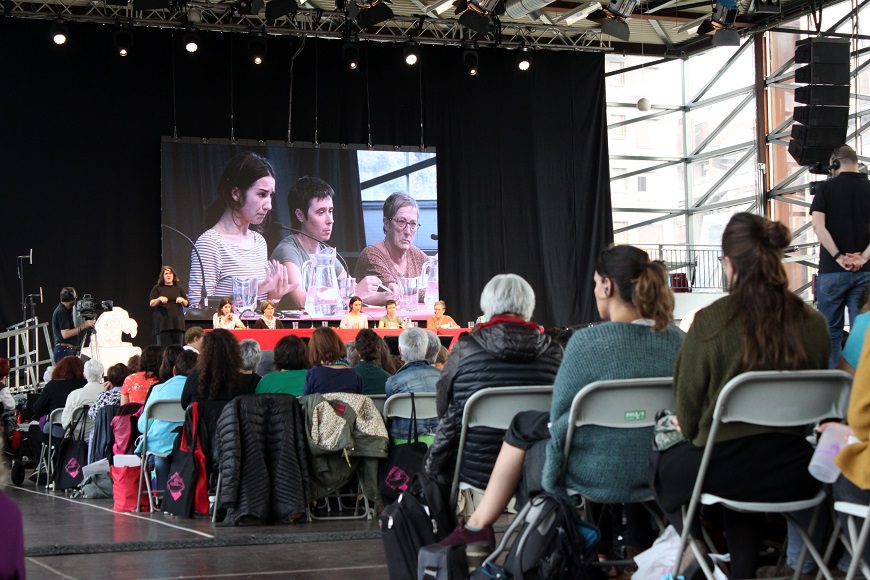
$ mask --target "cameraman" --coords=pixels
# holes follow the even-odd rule
[[[831,338],[830,368],[834,368],[840,360],[845,309],[848,305],[851,322],[859,314],[861,297],[865,288],[870,287],[870,229],[870,181],[858,169],[858,159],[854,150],[846,144],[834,149],[830,158],[831,178],[814,196],[810,210],[813,228],[821,245],[819,268],[815,289],[818,310],[823,314],[828,322]]]
[[[73,318],[73,307],[77,299],[76,290],[71,287],[64,287],[60,293],[60,302],[52,314],[52,330],[54,343],[53,356],[54,364],[58,364],[63,357],[77,355],[80,350],[85,331],[94,326],[94,320],[85,320],[79,325],[75,324]]]

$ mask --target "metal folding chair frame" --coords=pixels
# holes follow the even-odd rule
[[[703,485],[720,425],[729,422],[741,422],[765,426],[788,427],[811,425],[823,419],[845,417],[847,409],[852,377],[846,373],[836,370],[807,370],[803,371],[756,371],[743,373],[733,378],[722,388],[717,399],[711,427],[702,457],[689,505],[684,514],[684,523],[677,559],[674,565],[674,576],[678,572],[686,546],[690,546],[707,578],[713,579],[713,572],[702,551],[689,531],[700,504],[709,505],[720,503],[730,509],[749,512],[782,513],[789,519],[789,512],[818,507],[827,499],[825,492],[821,491],[811,499],[792,502],[752,502],[738,501],[703,493]],[[810,552],[824,578],[832,580],[824,561],[813,544],[809,533],[792,520],[805,543],[794,578],[797,580],[806,551]]]
[[[464,447],[469,428],[481,426],[502,429],[507,429],[517,412],[531,410],[550,413],[553,385],[532,385],[524,386],[492,387],[481,389],[471,395],[465,403],[455,467],[451,486],[450,505],[455,507],[460,489],[471,489],[481,492],[485,491],[460,482],[460,473]],[[487,401],[496,401],[501,406],[494,406]]]
[[[143,412],[145,415],[145,431],[142,435],[143,439],[142,466],[140,470],[140,474],[137,491],[137,497],[141,497],[143,478],[144,480],[149,502],[149,510],[153,513],[155,509],[153,496],[151,486],[150,477],[146,476],[148,455],[156,455],[147,450],[149,424],[154,420],[160,420],[172,422],[179,422],[183,423],[185,419],[185,410],[181,405],[181,399],[169,399],[153,402],[149,407],[147,404]],[[141,504],[137,501],[137,511],[141,511]]]

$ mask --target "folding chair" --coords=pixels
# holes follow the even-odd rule
[[[36,474],[35,487],[39,487],[39,474],[44,470],[46,474],[46,481],[45,488],[48,489],[52,482],[54,453],[56,443],[52,443],[53,437],[53,427],[55,423],[60,424],[62,415],[64,408],[60,407],[51,411],[48,418],[47,423],[49,425],[47,442],[43,441],[41,445],[39,461],[37,465]]]
[[[583,495],[577,490],[571,489],[567,483],[567,466],[571,453],[575,429],[585,426],[597,426],[618,429],[642,429],[651,432],[657,412],[662,409],[673,409],[675,404],[673,394],[673,377],[631,379],[596,381],[587,385],[576,394],[572,402],[561,465],[560,479],[569,495]],[[648,497],[640,501],[653,518],[661,531],[664,531],[664,524],[660,516],[652,510],[644,502],[654,501],[653,491],[649,489]],[[625,565],[631,561],[604,561],[608,565]],[[626,497],[621,503],[637,501]]]
[[[410,419],[412,411],[412,394],[414,403],[413,405],[416,410],[416,419],[421,419],[438,418],[436,400],[436,393],[432,392],[424,392],[418,393],[398,393],[391,396],[384,401],[381,410],[385,423],[388,423],[390,418],[403,418]]]
[[[137,497],[141,497],[143,478],[145,483],[148,496],[150,512],[154,512],[155,508],[151,486],[150,477],[146,476],[148,455],[156,455],[148,451],[148,436],[149,424],[155,420],[160,420],[169,422],[184,423],[185,417],[185,410],[181,405],[180,399],[165,400],[157,401],[147,405],[144,411],[145,429],[142,435],[142,448],[143,450],[142,465],[137,491]],[[137,511],[141,511],[141,505],[137,505]]]
[[[369,398],[372,400],[376,407],[381,413],[383,417],[383,415],[386,399],[386,395],[381,395],[375,394],[377,395],[369,395]]]
[[[853,580],[860,566],[864,578],[870,578],[870,567],[863,559],[863,552],[870,534],[870,505],[859,504],[842,501],[838,501],[833,504],[836,511],[847,515],[847,530],[842,530],[841,539],[844,545],[850,553],[852,558],[845,580]],[[863,523],[859,532],[856,528],[855,518],[863,519]]]
[[[470,428],[481,427],[489,427],[497,429],[507,429],[516,414],[520,411],[538,411],[550,413],[553,385],[526,386],[494,387],[481,389],[468,398],[464,408],[456,461],[451,487],[450,504],[455,507],[460,490],[469,489],[482,493],[486,491],[475,487],[459,480],[465,442]]]
[[[827,499],[823,489],[811,499],[787,502],[759,502],[739,501],[703,492],[704,479],[711,460],[715,439],[721,424],[735,422],[775,427],[794,427],[812,425],[824,419],[845,417],[847,408],[852,377],[844,372],[836,370],[807,370],[803,371],[756,371],[743,373],[733,378],[722,389],[715,405],[712,423],[704,450],[690,501],[685,514],[680,546],[674,568],[674,576],[679,570],[685,548],[689,545],[707,578],[713,579],[713,572],[696,540],[691,537],[690,529],[700,504],[707,505],[719,504],[736,511],[766,513],[780,513],[793,522],[810,554],[827,580],[832,579],[823,559],[814,546],[809,534],[790,516],[791,512],[815,508],[809,532],[817,518],[818,507]],[[805,554],[803,550],[793,579],[798,579]]]

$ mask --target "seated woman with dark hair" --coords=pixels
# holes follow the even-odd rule
[[[121,406],[132,402],[139,403],[144,403],[152,385],[159,382],[159,371],[163,355],[162,348],[156,345],[149,345],[143,351],[140,361],[139,371],[128,376],[125,380],[121,390]]]
[[[267,329],[272,330],[285,328],[282,323],[275,315],[276,308],[274,303],[269,300],[261,302],[261,308],[262,314],[261,318],[256,321],[254,325],[254,329]]]
[[[315,330],[309,342],[309,360],[311,367],[307,372],[303,394],[342,392],[362,394],[363,385],[362,379],[348,363],[346,357],[346,349],[337,333],[329,327],[320,327]]]
[[[287,394],[295,396],[301,396],[304,390],[306,376],[309,365],[307,348],[304,342],[296,336],[289,335],[280,339],[274,349],[274,365],[279,370],[267,374],[261,378],[256,388],[256,394]]]
[[[782,263],[784,249],[791,243],[791,232],[783,225],[746,212],[733,215],[722,235],[722,264],[730,293],[697,313],[677,359],[674,380],[677,419],[685,440],[661,453],[654,482],[657,501],[675,527],[682,531],[681,508],[689,502],[712,421],[713,410],[723,385],[740,373],[759,370],[827,369],[830,343],[826,322],[822,315],[789,290],[789,280]],[[703,488],[703,492],[743,501],[776,502],[808,499],[817,493],[820,485],[806,470],[813,451],[800,430],[730,423],[719,428]],[[744,513],[723,509],[724,526],[731,558],[731,578],[755,578],[765,514]],[[691,521],[694,537],[701,537],[700,522]]]
[[[571,405],[576,394],[585,386],[595,381],[670,376],[684,334],[672,324],[674,300],[667,282],[667,273],[660,263],[652,262],[646,252],[632,246],[620,245],[602,251],[596,263],[593,292],[599,314],[604,323],[576,331],[569,341],[555,381],[550,412],[526,411],[517,414],[506,434],[482,501],[464,526],[460,525],[443,543],[448,544],[491,545],[494,541],[492,526],[522,482],[519,498],[524,501],[542,489],[563,496],[567,487],[596,502],[609,503],[644,500],[649,494],[647,458],[653,429],[614,429],[596,426],[586,426],[576,429],[564,483],[560,478]],[[625,512],[627,521],[626,544],[636,553],[654,541],[645,511],[638,503],[628,503]],[[447,368],[455,353],[448,359]]]
[[[34,425],[29,428],[28,439],[31,449],[32,457],[39,458],[41,445],[44,440],[41,433],[48,433],[50,426],[47,422],[48,416],[53,410],[65,407],[66,401],[70,393],[85,386],[87,382],[84,376],[84,362],[76,356],[67,356],[60,360],[58,364],[53,368],[51,379],[45,386],[32,407],[32,416],[39,418],[39,426]],[[52,437],[63,437],[64,431],[60,423],[56,423],[52,431]]]
[[[161,383],[168,380],[174,376],[173,371],[177,357],[184,350],[182,346],[173,344],[164,347],[161,363],[158,372],[158,378]]]
[[[243,373],[239,343],[232,333],[223,329],[216,329],[204,335],[202,347],[195,370],[187,376],[181,398],[182,406],[186,408],[194,401],[215,401],[225,403],[239,395],[254,393],[258,379],[257,375]]]
[[[383,339],[373,331],[369,329],[362,329],[357,335],[355,341],[355,347],[360,359],[354,366],[354,370],[361,378],[363,382],[363,394],[369,395],[378,394],[384,394],[386,381],[390,378],[391,374],[382,366],[387,359],[387,346]]]

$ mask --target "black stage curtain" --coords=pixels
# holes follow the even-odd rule
[[[180,35],[164,30],[136,28],[133,52],[121,59],[113,49],[111,26],[71,24],[68,45],[57,48],[49,39],[49,23],[0,18],[0,47],[7,60],[0,89],[0,119],[5,150],[0,156],[0,189],[6,214],[0,263],[1,321],[3,327],[22,319],[15,257],[34,247],[36,264],[24,268],[28,293],[43,285],[48,301],[36,311],[47,322],[60,288],[67,284],[124,306],[140,324],[140,345],[152,331],[147,296],[160,268],[160,150],[162,136],[279,141],[312,142],[436,147],[438,158],[441,293],[458,322],[477,317],[480,290],[493,274],[512,271],[526,277],[537,293],[536,321],[564,325],[593,320],[596,315],[591,288],[595,254],[612,239],[602,54],[537,51],[531,72],[518,72],[512,51],[481,49],[479,76],[468,78],[461,66],[461,48],[423,47],[420,68],[405,67],[398,44],[363,43],[361,67],[350,72],[342,61],[340,41],[271,37],[265,66],[251,66],[244,36],[203,33],[200,51],[191,56],[182,49]],[[288,126],[291,54],[301,48],[293,68],[292,121]]]

